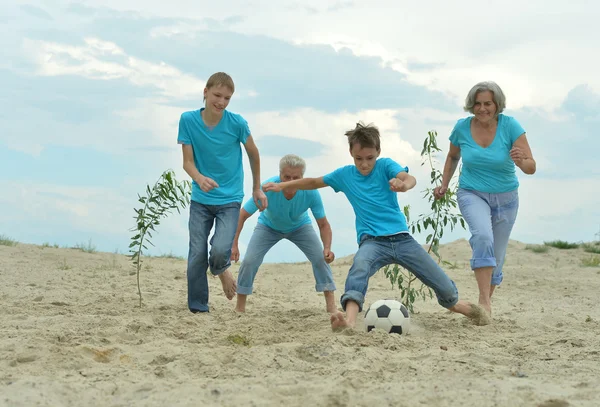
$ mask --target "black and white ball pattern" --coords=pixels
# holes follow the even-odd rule
[[[409,331],[410,323],[410,316],[408,310],[401,302],[394,300],[387,299],[385,300],[379,300],[370,305],[365,314],[364,322],[367,333],[376,328],[383,330],[389,333],[405,334]]]

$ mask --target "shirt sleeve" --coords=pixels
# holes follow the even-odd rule
[[[247,139],[251,134],[248,123],[247,122],[242,116],[239,116],[239,137],[240,141],[242,144],[246,144]]]
[[[243,209],[251,215],[255,213],[258,209],[253,199],[248,199],[250,200],[247,200],[243,207]]]
[[[341,167],[343,168],[339,168],[323,177],[323,182],[327,185],[334,189],[336,193],[342,190],[343,182],[342,184],[343,176],[343,171],[345,167]]]
[[[313,191],[313,197],[311,207],[311,211],[315,219],[321,219],[325,217],[325,212],[320,193],[316,190]]]
[[[461,138],[460,135],[460,131],[459,127],[462,122],[463,121],[459,120],[454,127],[449,137],[450,143],[457,147],[460,147]]]
[[[525,131],[521,125],[515,118],[512,117],[511,116],[507,122],[507,131],[509,135],[511,143],[511,144],[515,142],[521,135],[525,133]]]
[[[191,143],[191,137],[190,137],[188,125],[185,112],[183,113],[180,118],[179,123],[178,136],[177,140],[178,144],[190,145]]]
[[[387,177],[388,180],[392,179],[396,177],[398,173],[403,172],[407,172],[407,174],[409,170],[408,167],[404,167],[399,164],[393,160],[388,158],[385,162],[385,169]]]

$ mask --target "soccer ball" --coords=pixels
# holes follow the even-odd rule
[[[379,300],[370,305],[365,314],[364,322],[367,333],[376,328],[381,329],[389,333],[395,333],[400,335],[408,333],[410,325],[410,318],[408,310],[401,302],[395,300],[388,299],[384,300]]]

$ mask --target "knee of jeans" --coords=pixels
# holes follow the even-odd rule
[[[483,253],[493,253],[494,248],[494,244],[493,235],[485,233],[476,233],[471,236],[470,241],[474,253],[480,253],[474,257],[481,257]]]

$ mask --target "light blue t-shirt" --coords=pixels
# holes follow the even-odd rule
[[[362,235],[367,234],[374,236],[386,236],[408,231],[406,219],[399,206],[396,192],[390,190],[389,181],[397,176],[401,172],[408,172],[408,167],[403,167],[389,158],[379,158],[369,176],[362,176],[354,164],[342,167],[323,177],[323,181],[337,192],[341,191],[345,194],[352,206],[355,214],[355,224],[357,235],[357,241],[360,242]]]
[[[194,153],[194,163],[201,174],[214,180],[219,186],[206,193],[193,180],[191,199],[199,203],[207,205],[221,205],[234,202],[241,202],[243,198],[243,172],[241,143],[245,144],[250,132],[247,122],[242,116],[225,110],[219,123],[213,128],[206,126],[201,116],[202,109],[185,112],[181,115],[179,123],[178,144],[192,145]]]
[[[513,144],[525,131],[515,118],[499,113],[496,134],[491,146],[484,148],[477,144],[472,137],[471,126],[472,116],[458,120],[449,138],[452,144],[460,148],[463,165],[459,180],[459,188],[489,193],[500,193],[512,191],[518,188],[519,184],[516,174],[515,165],[509,154]]]
[[[258,223],[262,224],[275,230],[282,233],[289,233],[304,225],[311,223],[307,210],[310,209],[315,219],[321,219],[325,217],[325,213],[320,193],[316,190],[298,190],[292,199],[286,199],[283,193],[278,193],[270,191],[265,193],[268,200],[268,206],[259,216]],[[248,213],[252,214],[258,210],[253,200],[252,198],[245,203],[243,207]],[[279,183],[281,177],[275,176],[264,182],[270,182]]]

